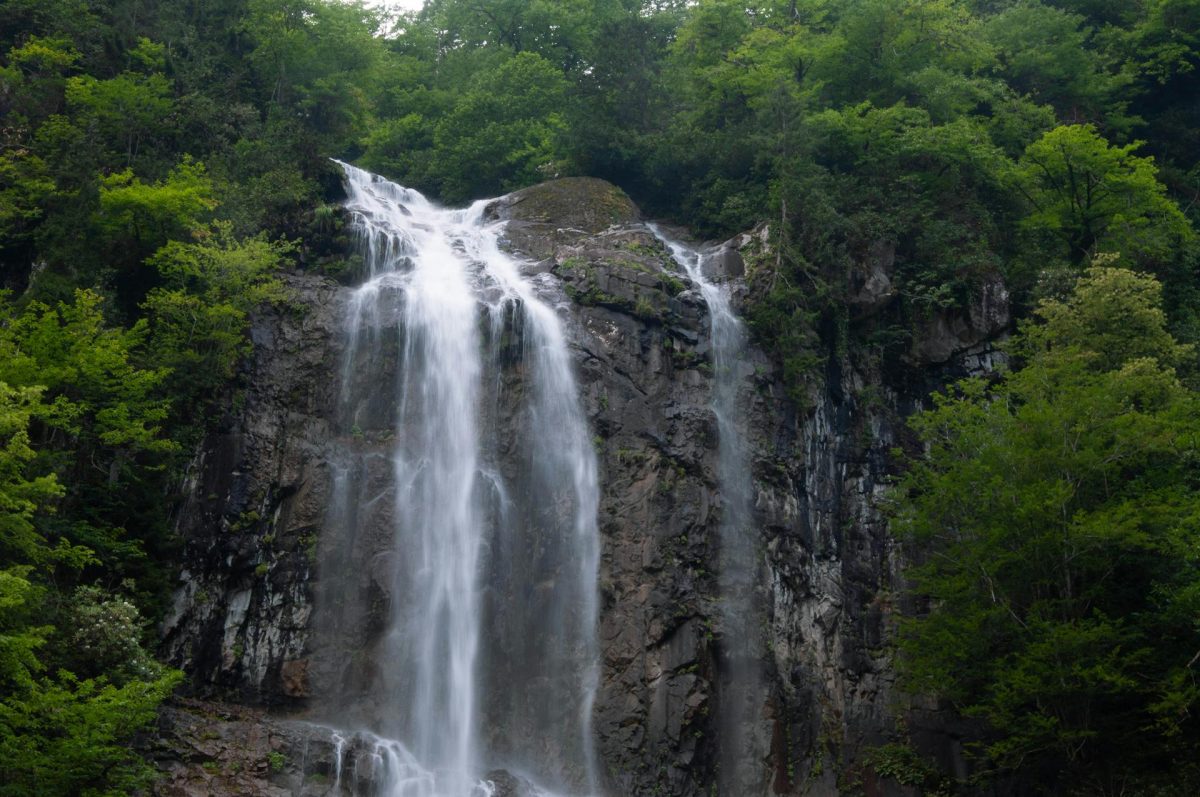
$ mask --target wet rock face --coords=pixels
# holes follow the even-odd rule
[[[528,189],[495,202],[487,212],[508,222],[504,240],[564,303],[583,400],[601,466],[601,683],[593,715],[599,768],[611,795],[709,795],[715,776],[721,629],[717,573],[720,512],[707,309],[663,247],[638,221],[637,209],[617,189],[600,181],[571,178]],[[852,365],[853,358],[832,362],[801,410],[787,398],[770,357],[751,346],[739,371],[762,565],[759,589],[769,686],[753,737],[762,740],[770,794],[836,794],[851,782],[871,783],[874,794],[900,794],[895,783],[879,782],[857,762],[866,748],[892,741],[898,720],[887,651],[900,565],[877,502],[892,467],[888,452],[904,443],[902,421],[944,379],[994,365],[988,341],[1008,323],[1003,286],[996,285],[952,319],[918,340],[920,362],[900,386]],[[259,317],[244,398],[197,458],[179,528],[188,546],[175,609],[163,630],[168,657],[190,673],[193,691],[301,714],[327,687],[329,651],[313,650],[312,605],[328,555],[320,537],[331,486],[329,437],[342,344],[338,332],[346,290],[315,277],[292,277],[293,309]],[[710,267],[744,301],[744,273],[762,253],[766,235],[760,230],[723,244]],[[864,315],[888,299],[886,252],[881,252],[859,291]],[[934,731],[942,721],[935,712],[912,712],[906,721],[950,762],[955,752]],[[369,645],[381,623],[368,613],[343,630],[353,645]],[[367,595],[383,562],[367,557],[355,570]],[[523,794],[520,780],[497,773],[498,793]],[[523,370],[515,355],[505,378],[519,391]],[[364,428],[362,445],[387,445]],[[502,405],[495,423],[506,424]]]
[[[155,735],[143,741],[143,752],[158,764],[163,775],[152,787],[154,797],[213,797],[218,794],[233,797],[351,797],[355,795],[384,793],[387,771],[378,741],[366,736],[340,736],[333,729],[306,721],[275,716],[262,709],[239,705],[183,699],[161,711]],[[535,797],[523,781],[499,770],[486,776],[497,784],[495,797]]]
[[[184,700],[161,711],[155,737],[148,743],[146,751],[164,773],[152,792],[158,797],[207,797],[211,795],[238,795],[245,797],[306,797],[326,794],[334,775],[334,749],[328,734],[303,724],[272,720],[261,709]]]
[[[335,398],[332,391],[344,291],[330,280],[292,275],[286,279],[290,297],[286,305],[258,315],[252,329],[254,353],[241,378],[245,387],[236,394],[230,413],[205,442],[188,472],[185,501],[179,513],[178,530],[185,544],[180,584],[162,628],[163,649],[169,660],[185,666],[197,693],[232,697],[253,704],[294,704],[309,692],[306,646],[312,610],[312,580],[330,482],[327,464],[330,409]]]

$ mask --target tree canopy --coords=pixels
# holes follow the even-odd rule
[[[911,422],[924,448],[903,479],[896,529],[922,563],[909,570],[915,594],[928,600],[927,610],[909,616],[902,625],[899,664],[910,688],[940,696],[963,713],[986,722],[978,750],[993,766],[1020,773],[1028,789],[1056,793],[1081,783],[1091,793],[1109,793],[1117,783],[1144,790],[1169,771],[1179,794],[1197,785],[1194,753],[1200,732],[1193,716],[1200,698],[1193,667],[1200,644],[1200,575],[1196,531],[1200,515],[1200,485],[1196,479],[1200,439],[1200,397],[1185,384],[1195,373],[1195,350],[1176,341],[1167,330],[1157,281],[1124,269],[1096,266],[1086,272],[1067,299],[1042,303],[1009,346],[1019,365],[998,378],[962,381]]]

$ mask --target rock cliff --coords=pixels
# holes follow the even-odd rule
[[[708,795],[715,780],[718,647],[722,638],[715,566],[720,512],[705,305],[625,195],[604,182],[573,177],[518,192],[492,203],[490,217],[507,221],[505,244],[529,260],[528,270],[553,274],[565,295],[576,368],[600,463],[602,681],[594,712],[595,738],[607,788],[612,795]],[[866,750],[903,736],[956,766],[953,738],[934,710],[900,704],[892,687],[887,644],[899,592],[899,559],[877,502],[894,467],[889,451],[905,444],[902,419],[949,377],[992,367],[992,341],[1009,323],[1003,286],[987,284],[970,307],[932,319],[919,331],[906,367],[889,371],[858,365],[853,353],[831,356],[801,404],[789,399],[771,358],[752,346],[741,366],[757,525],[761,532],[763,628],[770,685],[758,727],[770,794],[904,793],[897,784],[878,779],[862,761]],[[188,672],[193,698],[232,701],[256,710],[217,722],[222,743],[200,752],[194,727],[205,710],[190,702],[165,714],[160,754],[170,772],[163,793],[325,793],[334,782],[328,736],[307,734],[302,723],[322,688],[324,651],[314,649],[312,616],[325,562],[341,555],[322,536],[331,487],[331,434],[346,289],[325,277],[290,275],[290,302],[257,317],[243,391],[194,461],[178,523],[186,547],[179,591],[162,631],[165,656]],[[746,277],[767,254],[762,230],[727,241],[710,260],[714,279],[729,281],[737,302],[748,302]],[[868,316],[890,301],[886,251],[866,266],[854,301],[856,313]],[[261,751],[242,785],[221,785],[211,776],[239,750],[254,749],[253,736]],[[345,634],[368,639],[378,628],[367,615]],[[372,590],[370,566],[359,569],[364,594]],[[511,363],[512,380],[520,380],[520,362]]]

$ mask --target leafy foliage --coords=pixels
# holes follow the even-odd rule
[[[1028,146],[1020,162],[1018,179],[1032,211],[1022,220],[1023,227],[1057,239],[1064,258],[1077,266],[1102,251],[1120,253],[1136,266],[1147,267],[1170,260],[1195,235],[1186,219],[1157,178],[1153,160],[1132,154],[1139,142],[1120,147],[1110,146],[1090,125],[1057,127]]]
[[[36,451],[31,447],[28,430],[34,411],[40,407],[40,388],[13,388],[0,381],[0,506],[0,548],[4,553],[6,560],[21,559],[38,559],[44,554],[40,546],[42,541],[33,522],[34,515],[41,505],[61,495],[62,489],[52,474],[29,478],[28,473],[31,462],[36,456]]]
[[[0,618],[2,666],[11,671],[7,655],[11,646],[18,646],[23,660],[17,667],[23,677],[0,700],[0,795],[125,795],[150,783],[154,773],[149,764],[130,752],[128,744],[134,733],[149,725],[156,717],[157,707],[179,682],[179,674],[155,667],[152,673],[116,684],[103,677],[81,680],[63,670],[56,678],[33,678],[36,663],[31,650],[40,647],[49,628],[10,627],[12,614],[27,606],[30,583],[9,571],[0,573]]]
[[[270,242],[263,236],[242,240],[235,239],[229,224],[218,224],[212,234],[195,243],[169,242],[147,262],[157,269],[163,283],[151,291],[143,305],[153,329],[150,348],[153,360],[174,374],[176,410],[185,416],[202,417],[213,398],[233,378],[239,357],[248,352],[247,328],[249,312],[264,304],[283,300],[284,290],[276,275],[285,257],[294,250],[285,242]]]
[[[35,457],[27,431],[35,412],[51,410],[39,405],[40,389],[14,390],[0,382],[0,433],[6,444],[0,452],[0,508],[4,509],[1,547],[7,566],[0,570],[0,794],[25,795],[123,794],[148,782],[153,770],[127,748],[131,736],[154,719],[158,705],[179,681],[179,674],[161,668],[141,646],[142,628],[138,611],[130,602],[104,596],[92,587],[77,590],[78,610],[61,627],[87,638],[67,640],[67,646],[82,644],[74,653],[96,676],[82,680],[63,668],[53,677],[45,676],[49,662],[68,663],[62,656],[45,656],[59,632],[46,611],[47,588],[32,581],[40,567],[78,568],[94,561],[86,549],[61,545],[50,549],[35,527],[36,513],[63,494],[54,475],[32,476],[28,473]]]
[[[990,384],[977,378],[959,384],[911,422],[925,448],[904,478],[896,529],[924,562],[908,572],[916,592],[929,600],[927,612],[906,618],[901,639],[901,667],[910,688],[944,697],[965,714],[985,721],[990,733],[980,741],[985,755],[999,767],[1018,769],[1050,791],[1074,777],[1104,778],[1150,772],[1190,753],[1199,733],[1192,715],[1200,696],[1191,668],[1200,642],[1200,582],[1194,531],[1200,515],[1200,487],[1195,480],[1200,411],[1197,394],[1184,385],[1175,367],[1194,361],[1194,351],[1171,338],[1159,303],[1161,287],[1150,278],[1120,269],[1093,266],[1066,301],[1046,301],[1012,344],[1023,365]],[[1062,781],[1051,775],[1066,765]]]

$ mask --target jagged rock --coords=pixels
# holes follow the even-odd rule
[[[593,178],[573,177],[555,180],[518,191],[493,201],[485,209],[485,219],[507,222],[503,236],[510,245],[535,261],[544,261],[553,256],[561,245],[577,243],[591,235],[602,232],[615,225],[628,224],[637,220],[640,214],[636,206],[620,189],[605,181]]]
[[[868,317],[878,312],[891,303],[896,296],[891,277],[895,261],[895,246],[891,242],[879,241],[871,246],[865,260],[850,274],[850,289],[848,301],[857,318]]]
[[[997,275],[984,281],[967,306],[939,312],[927,320],[914,339],[914,354],[918,361],[931,364],[946,363],[954,356],[995,338],[1007,329],[1011,322],[1008,289]]]
[[[493,787],[492,797],[537,797],[540,793],[532,784],[504,770],[494,770],[487,773],[483,778]]]
[[[283,661],[280,672],[281,687],[283,693],[289,697],[298,698],[305,698],[311,695],[308,676],[309,660],[305,659]]]
[[[704,273],[707,279],[720,282],[737,279],[745,276],[746,268],[745,263],[735,239],[724,244],[707,259],[704,264]]]
[[[572,177],[518,192],[489,205],[489,218],[508,221],[505,244],[528,258],[544,289],[571,300],[567,319],[584,406],[596,438],[601,486],[601,683],[594,710],[594,734],[606,788],[611,795],[709,795],[715,778],[720,623],[716,571],[720,502],[716,473],[717,433],[710,402],[712,378],[705,305],[620,191],[601,181]],[[914,345],[914,369],[900,385],[848,356],[834,359],[802,408],[789,399],[771,358],[752,346],[745,353],[743,407],[764,573],[760,588],[770,681],[755,738],[764,739],[773,794],[838,795],[841,776],[864,777],[860,754],[898,731],[889,654],[900,562],[878,503],[892,470],[891,449],[906,443],[902,422],[945,378],[992,368],[996,357],[988,342],[1009,323],[1004,286],[988,282],[969,307],[933,320]],[[243,397],[219,430],[206,441],[191,470],[179,528],[186,545],[183,576],[163,632],[166,656],[189,673],[192,692],[299,713],[331,682],[371,683],[370,662],[353,654],[379,636],[390,598],[386,549],[391,520],[386,500],[373,509],[356,552],[334,551],[320,536],[332,486],[329,438],[339,378],[387,380],[395,373],[338,374],[343,348],[339,320],[349,291],[321,277],[290,276],[291,308],[256,316]],[[350,571],[371,609],[342,628],[344,649],[314,651],[310,616],[324,561],[340,555],[362,557]],[[203,778],[197,730],[173,757],[161,756],[175,789],[207,789],[214,794],[264,794],[286,780],[269,775],[252,784]],[[766,226],[724,244],[714,274],[745,301],[742,275],[770,256]],[[883,247],[872,254],[854,294],[857,313],[868,313],[890,301],[889,254]],[[352,444],[387,451],[391,406],[357,408],[363,424]],[[952,763],[962,759],[932,710],[913,714],[924,745]],[[259,714],[243,720],[213,720],[218,735],[243,734],[257,721],[272,734],[277,722]],[[506,394],[523,389],[520,353],[514,348],[504,377]],[[523,794],[524,785],[504,772],[495,774],[500,794]],[[322,763],[305,765],[310,772],[331,772],[327,750]],[[895,785],[872,780],[885,794],[902,794]],[[387,457],[380,457],[378,479],[386,479]],[[235,749],[211,749],[214,761]]]
[[[211,797],[215,795],[236,795],[240,797],[314,797],[327,794],[331,775],[334,770],[332,741],[329,733],[308,724],[277,720],[260,710],[243,706],[187,700],[181,700],[161,709],[156,731],[145,752],[158,763],[163,776],[153,787],[155,797]]]
[[[177,529],[185,545],[183,569],[174,602],[162,626],[163,650],[171,661],[185,663],[197,694],[232,696],[253,704],[293,703],[304,694],[283,686],[282,663],[303,658],[311,612],[311,573],[328,493],[328,411],[334,401],[330,374],[334,367],[344,289],[330,280],[304,275],[286,275],[288,305],[259,314],[253,321],[252,340],[256,352],[242,377],[247,386],[230,414],[205,441],[189,470]]]

